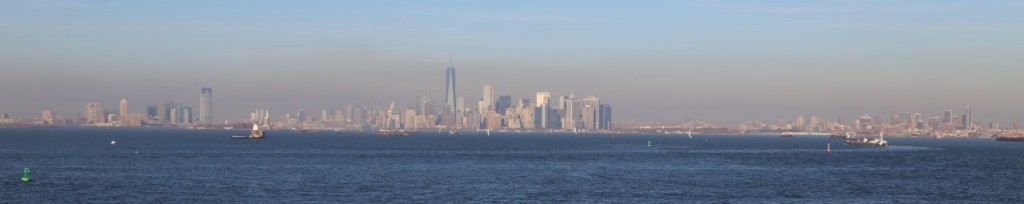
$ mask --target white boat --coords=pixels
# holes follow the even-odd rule
[[[113,140],[109,143],[112,145],[116,145],[116,141],[114,140]]]

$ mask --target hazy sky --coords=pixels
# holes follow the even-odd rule
[[[977,121],[1005,123],[1024,120],[1024,1],[523,1],[80,1],[0,1],[0,110],[16,117],[38,117],[40,110],[50,109],[67,116],[77,115],[87,102],[98,102],[112,111],[120,97],[127,97],[133,112],[143,112],[146,105],[170,98],[198,108],[200,87],[214,88],[215,120],[238,120],[257,108],[270,108],[273,113],[341,107],[348,103],[367,106],[396,99],[400,104],[413,105],[415,97],[424,93],[438,101],[443,100],[444,68],[453,54],[458,77],[458,92],[472,105],[481,95],[483,84],[494,84],[497,94],[531,98],[536,91],[549,90],[555,95],[594,95],[613,105],[616,121],[637,120],[683,121],[691,118],[714,122],[727,121],[794,119],[797,115],[844,116],[910,111],[932,116],[950,108],[960,114],[964,106],[972,106]]]

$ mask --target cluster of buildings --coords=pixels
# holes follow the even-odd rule
[[[945,137],[987,137],[1004,133],[1021,133],[1016,124],[1011,128],[1001,128],[999,123],[978,124],[972,116],[972,107],[966,107],[962,113],[957,114],[951,109],[945,111],[940,115],[925,116],[921,113],[899,112],[891,111],[888,118],[865,114],[849,122],[845,121],[842,117],[830,118],[820,117],[812,115],[808,117],[798,116],[793,120],[780,119],[775,122],[750,121],[733,125],[709,123],[697,120],[672,124],[627,122],[620,125],[620,130],[628,132],[666,133],[683,133],[688,132],[741,134],[758,133],[800,132],[809,133],[865,135],[914,136]]]
[[[494,85],[483,85],[482,96],[475,105],[466,103],[465,97],[460,96],[456,90],[457,81],[454,67],[448,66],[445,72],[444,98],[438,102],[425,95],[416,98],[414,105],[400,106],[393,101],[385,105],[381,104],[370,107],[348,105],[343,109],[322,110],[318,116],[310,114],[304,110],[283,114],[276,118],[272,117],[268,109],[258,109],[249,115],[250,122],[268,128],[323,129],[376,130],[428,130],[435,129],[458,130],[546,130],[591,131],[610,130],[613,126],[612,119],[612,107],[594,96],[578,97],[571,93],[567,96],[552,97],[552,93],[547,91],[536,92],[536,97],[526,97],[514,100],[513,96],[497,95]]]
[[[212,125],[212,88],[201,88],[199,117],[194,117],[193,108],[185,104],[169,100],[162,102],[158,105],[148,105],[145,112],[129,112],[128,107],[128,99],[121,98],[115,111],[105,108],[99,103],[95,102],[87,103],[77,117],[71,117],[59,114],[50,110],[42,110],[40,118],[24,121],[9,119],[6,113],[2,113],[8,120],[0,120],[0,123],[7,123],[26,126],[85,126],[108,127],[150,127],[154,126],[165,127],[191,127]]]

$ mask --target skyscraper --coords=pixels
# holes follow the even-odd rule
[[[589,97],[582,99],[581,108],[581,116],[583,123],[583,128],[585,129],[594,130],[599,128],[600,118],[600,99],[593,96],[589,96]]]
[[[147,119],[153,119],[159,116],[158,111],[159,109],[157,105],[147,105],[146,111],[147,117]]]
[[[599,129],[607,130],[612,128],[612,108],[610,105],[606,104],[601,104],[600,107],[600,112],[599,121],[600,119]],[[816,121],[814,117],[812,115],[812,121]]]
[[[550,106],[550,101],[551,93],[546,91],[542,92],[537,92],[536,95],[536,103],[535,107],[548,106]]]
[[[972,110],[970,106],[966,106],[968,107],[965,107],[965,112],[963,118],[962,117],[963,128],[968,130],[972,129],[973,118],[972,117]]]
[[[505,115],[508,108],[511,107],[512,100],[511,96],[499,96],[499,98],[495,104],[495,110],[498,114]]]
[[[494,89],[492,85],[487,85],[483,86],[483,92],[482,101],[485,107],[481,107],[480,113],[485,113],[489,111],[494,111],[495,109],[494,94]]]
[[[202,88],[201,91],[200,104],[200,108],[199,119],[201,124],[208,124],[206,125],[212,124],[213,120],[212,115],[212,88]]]
[[[453,115],[454,115],[456,108],[455,104],[456,102],[456,80],[455,71],[454,67],[450,65],[446,69],[445,93],[445,110]]]
[[[106,114],[102,107],[100,107],[99,103],[88,103],[85,107],[84,111],[85,117],[85,123],[102,123],[106,122]]]
[[[125,98],[123,98],[120,100],[119,107],[119,121],[120,121],[124,122],[128,120],[128,113],[127,102]]]

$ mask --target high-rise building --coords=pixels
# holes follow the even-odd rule
[[[446,68],[445,94],[445,111],[454,115],[456,108],[456,81],[455,68],[451,65]]]
[[[101,107],[100,107],[99,103],[88,103],[85,107],[84,111],[85,117],[85,123],[102,123],[107,122],[106,111]]]
[[[574,94],[570,94],[570,96],[566,97],[562,97],[561,101],[563,110],[562,111],[563,114],[562,119],[563,120],[562,125],[563,129],[571,130],[580,129],[582,125],[581,114],[581,102],[575,99]]]
[[[599,128],[600,106],[600,99],[591,95],[586,98],[582,99],[581,110],[581,116],[583,123],[583,128],[590,130],[595,130]]]
[[[512,100],[511,96],[499,96],[499,98],[495,104],[495,110],[498,114],[503,115],[505,115],[508,108],[511,107]]]
[[[483,107],[480,111],[481,113],[485,113],[489,111],[495,111],[494,91],[494,87],[491,85],[487,85],[483,86],[483,92],[482,101],[485,107]]]
[[[147,105],[146,112],[147,119],[153,119],[158,117],[159,116],[158,111],[159,109],[157,105]]]
[[[973,128],[973,119],[971,113],[972,115],[972,110],[970,106],[968,106],[965,108],[965,112],[963,117],[962,118],[962,127],[969,130]]]
[[[601,104],[599,120],[600,120],[599,129],[608,130],[608,129],[612,129],[612,108],[610,105],[606,104]],[[813,116],[812,119],[814,118]]]
[[[953,112],[950,108],[949,110],[945,111],[944,113],[942,122],[947,123],[948,123],[952,122]]]
[[[424,93],[421,97],[417,97],[417,105],[416,112],[421,115],[428,115],[437,113],[431,110],[432,104],[431,99],[427,96]]]
[[[187,107],[187,106],[182,108],[182,115],[180,123],[189,124],[191,124],[193,121],[193,111],[192,107]]]
[[[546,91],[542,92],[537,92],[536,95],[536,103],[535,107],[548,106],[550,106],[550,101],[551,93]]]
[[[159,116],[159,120],[161,124],[170,124],[174,121],[170,120],[172,119],[172,115],[174,115],[174,110],[175,104],[174,102],[170,100],[166,100],[160,105]]]
[[[212,106],[213,105],[212,98],[212,88],[202,88],[201,91],[200,103],[199,120],[201,124],[206,124],[208,125],[213,123],[213,119],[212,114],[213,113]]]
[[[119,121],[124,122],[128,120],[128,115],[129,115],[128,111],[128,107],[127,102],[125,98],[121,98],[120,102],[119,103],[119,112],[118,119]]]

